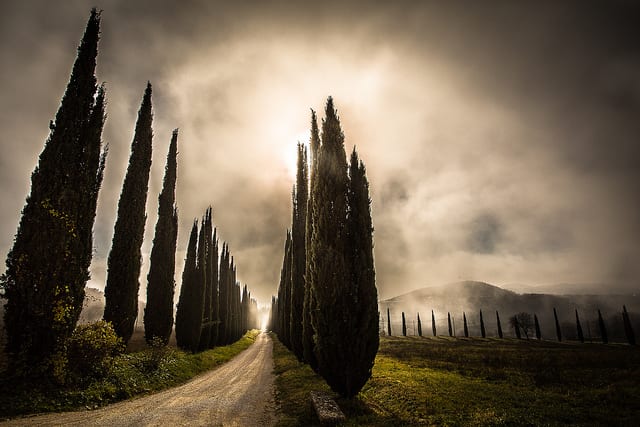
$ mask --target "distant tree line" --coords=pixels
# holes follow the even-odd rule
[[[199,231],[197,220],[193,224],[187,248],[187,254],[182,279],[182,286],[176,314],[176,338],[178,346],[187,351],[196,352],[231,343],[240,338],[246,330],[257,327],[257,303],[251,296],[246,284],[243,289],[236,279],[236,267],[228,245],[223,243],[221,254],[218,253],[219,244],[216,230],[212,224],[212,210],[210,206],[202,219]]]
[[[574,312],[576,321],[572,324],[559,322],[557,309],[553,308],[553,313],[555,333],[554,339],[560,342],[567,339],[567,335],[572,339],[584,343],[588,338],[592,343],[594,338],[605,344],[609,343],[612,329],[616,329],[616,336],[625,340],[631,345],[636,345],[636,339],[633,327],[627,308],[624,304],[621,314],[611,318],[609,322],[614,324],[613,328],[607,326],[600,310],[597,310],[598,318],[593,323],[595,329],[591,329],[591,322],[587,322],[587,335],[583,326],[577,308]],[[517,339],[529,339],[534,337],[538,340],[543,340],[539,318],[535,312],[532,316],[529,312],[520,312],[508,318],[508,323]],[[453,337],[457,336],[455,329],[455,321],[449,311],[447,315],[448,336]],[[387,307],[386,325],[387,323],[386,333],[384,328],[380,328],[381,333],[389,336],[393,335],[392,330],[391,311]],[[487,337],[485,321],[482,310],[479,310],[479,331],[482,338]],[[500,315],[496,310],[496,335],[499,339],[504,337]],[[408,336],[405,312],[401,312],[401,335]],[[417,328],[413,328],[413,335],[423,336],[422,331],[422,325],[419,312],[417,314]],[[471,336],[465,311],[463,314],[463,332],[465,338]],[[436,317],[432,309],[431,316],[432,335],[437,337]],[[385,320],[381,319],[384,325]]]
[[[0,294],[6,301],[4,320],[6,335],[6,350],[10,358],[10,370],[16,375],[28,375],[56,380],[67,364],[67,345],[74,330],[82,309],[93,249],[93,227],[108,149],[102,145],[102,132],[105,120],[106,91],[104,85],[98,85],[95,74],[101,18],[100,13],[93,9],[82,38],[67,87],[39,160],[31,178],[31,190],[23,210],[13,247],[6,259],[7,271],[0,279]],[[245,330],[256,326],[257,302],[251,299],[246,284],[242,290],[236,279],[236,268],[225,243],[219,261],[218,244],[210,207],[206,213],[199,232],[195,222],[191,235],[176,318],[176,337],[180,347],[192,352],[230,343],[239,338]],[[131,338],[137,316],[141,250],[146,219],[145,209],[152,153],[152,85],[148,82],[143,96],[136,123],[129,162],[120,197],[111,250],[108,259],[104,318],[125,344]],[[173,314],[175,259],[178,225],[178,212],[175,200],[178,129],[173,132],[169,147],[148,276],[147,301],[144,317],[145,337],[148,342],[167,344],[173,328]]]
[[[280,340],[302,361],[307,363],[324,378],[333,390],[347,397],[355,396],[370,377],[379,342],[377,293],[373,255],[373,232],[368,184],[365,167],[354,148],[348,165],[344,147],[344,136],[331,96],[326,104],[321,136],[315,112],[311,111],[310,166],[305,147],[299,143],[296,182],[292,194],[292,226],[286,233],[283,261],[277,295],[272,300],[271,329],[277,333]]]

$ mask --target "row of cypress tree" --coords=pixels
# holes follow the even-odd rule
[[[531,317],[530,313],[522,312],[512,316],[509,320],[510,325],[514,330],[517,338],[521,339],[523,333],[528,340],[529,338],[529,332],[535,332],[535,336],[538,340],[542,339],[542,335],[539,320],[536,313]],[[625,335],[629,344],[634,346],[636,343],[635,335],[626,306],[623,305],[622,317]],[[601,340],[606,345],[609,341],[607,328],[600,310],[598,308],[598,326]],[[577,339],[584,344],[585,338],[579,315],[576,308],[575,312]],[[556,309],[553,309],[555,323],[556,337],[559,342],[563,340],[561,329]],[[482,309],[479,313],[481,338],[486,338],[486,330]],[[496,325],[499,338],[503,338],[503,333],[499,314],[496,310]],[[469,337],[469,329],[467,323],[466,313],[463,311],[463,329],[465,337]],[[447,312],[449,337],[455,335],[452,325],[451,313]],[[391,337],[392,331],[390,317],[390,311],[387,307],[387,335]],[[405,314],[406,313],[402,312],[402,335],[407,337],[407,328]],[[422,324],[419,313],[417,313],[417,332],[418,336],[423,336],[422,331]],[[432,319],[432,330],[433,336],[437,336],[435,316],[432,309],[431,315]]]
[[[224,242],[220,254],[217,232],[212,223],[212,210],[210,206],[202,219],[199,231],[197,221],[194,221],[189,240],[186,259],[182,279],[182,285],[176,315],[176,338],[178,346],[187,351],[196,352],[233,342],[240,338],[245,331],[256,326],[257,303],[251,296],[246,284],[242,290],[236,278],[237,274],[234,260],[230,253],[228,245]]]
[[[31,191],[24,208],[13,246],[6,259],[7,270],[0,280],[1,296],[6,299],[4,322],[7,339],[6,349],[15,373],[51,376],[64,365],[65,344],[75,327],[82,308],[93,248],[92,232],[108,149],[102,143],[106,98],[104,85],[98,86],[95,74],[101,18],[100,13],[92,9],[64,95],[54,121],[50,123],[50,133],[31,178]],[[129,163],[119,202],[112,246],[109,256],[104,319],[112,323],[117,334],[127,342],[132,334],[137,314],[141,252],[146,216],[145,210],[152,151],[152,87],[148,82],[137,117]],[[172,330],[175,262],[178,220],[175,193],[177,174],[177,130],[174,130],[170,144],[162,190],[159,197],[158,215],[148,277],[147,303],[144,318],[146,340],[150,342],[157,338],[166,345]],[[205,243],[201,251],[216,262],[198,261],[194,264],[199,275],[207,278],[207,303],[201,319],[207,332],[195,327],[204,347],[234,340],[250,325],[247,313],[258,310],[245,287],[246,299],[240,300],[239,286],[235,281],[235,268],[225,245],[226,262],[220,264],[220,288],[226,299],[217,302],[217,246],[209,248]],[[200,286],[204,282],[185,271],[184,277]],[[209,208],[203,234],[211,230],[211,212]],[[212,328],[219,318],[214,306],[227,316],[219,321],[222,327]]]
[[[373,235],[368,184],[365,167],[354,148],[348,165],[344,145],[344,136],[333,100],[330,96],[327,101],[320,137],[315,111],[311,113],[311,165],[309,166],[305,147],[299,144],[296,180],[292,195],[292,228],[286,235],[282,270],[277,298],[272,299],[272,327],[282,341],[302,361],[307,363],[324,378],[333,390],[347,397],[355,396],[370,377],[379,342],[377,298],[373,252]]]

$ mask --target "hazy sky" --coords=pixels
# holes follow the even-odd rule
[[[147,79],[154,86],[154,151],[148,200],[140,299],[144,299],[148,264],[165,161],[172,129],[180,127],[177,199],[180,219],[177,267],[178,286],[190,224],[211,203],[220,237],[228,242],[237,263],[239,277],[264,304],[277,289],[286,228],[290,225],[290,197],[297,140],[307,142],[311,107],[322,117],[326,96],[334,96],[350,151],[355,144],[367,166],[371,190],[378,289],[383,299],[422,286],[472,278],[515,288],[560,283],[602,283],[601,292],[640,289],[640,7],[632,2],[414,2],[255,2],[94,0],[86,1],[1,1],[0,7],[0,259],[10,250],[33,170],[67,83],[77,47],[92,6],[103,9],[97,73],[99,81],[107,81],[108,113],[104,136],[110,150],[96,221],[91,286],[103,288],[118,199],[126,169],[136,116]]]

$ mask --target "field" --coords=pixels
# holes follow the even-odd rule
[[[352,401],[336,399],[348,418],[346,425],[394,426],[399,425],[637,425],[640,419],[640,348],[622,345],[579,344],[505,339],[455,338],[382,337],[372,377],[358,397]],[[282,414],[281,426],[310,425],[317,421],[308,399],[308,392],[315,389],[328,390],[326,384],[305,365],[298,363],[294,356],[276,339],[274,343],[277,395]]]

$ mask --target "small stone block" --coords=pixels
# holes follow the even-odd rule
[[[318,391],[311,391],[310,396],[312,404],[318,416],[321,425],[335,425],[346,420],[346,417],[337,404],[327,393]]]

